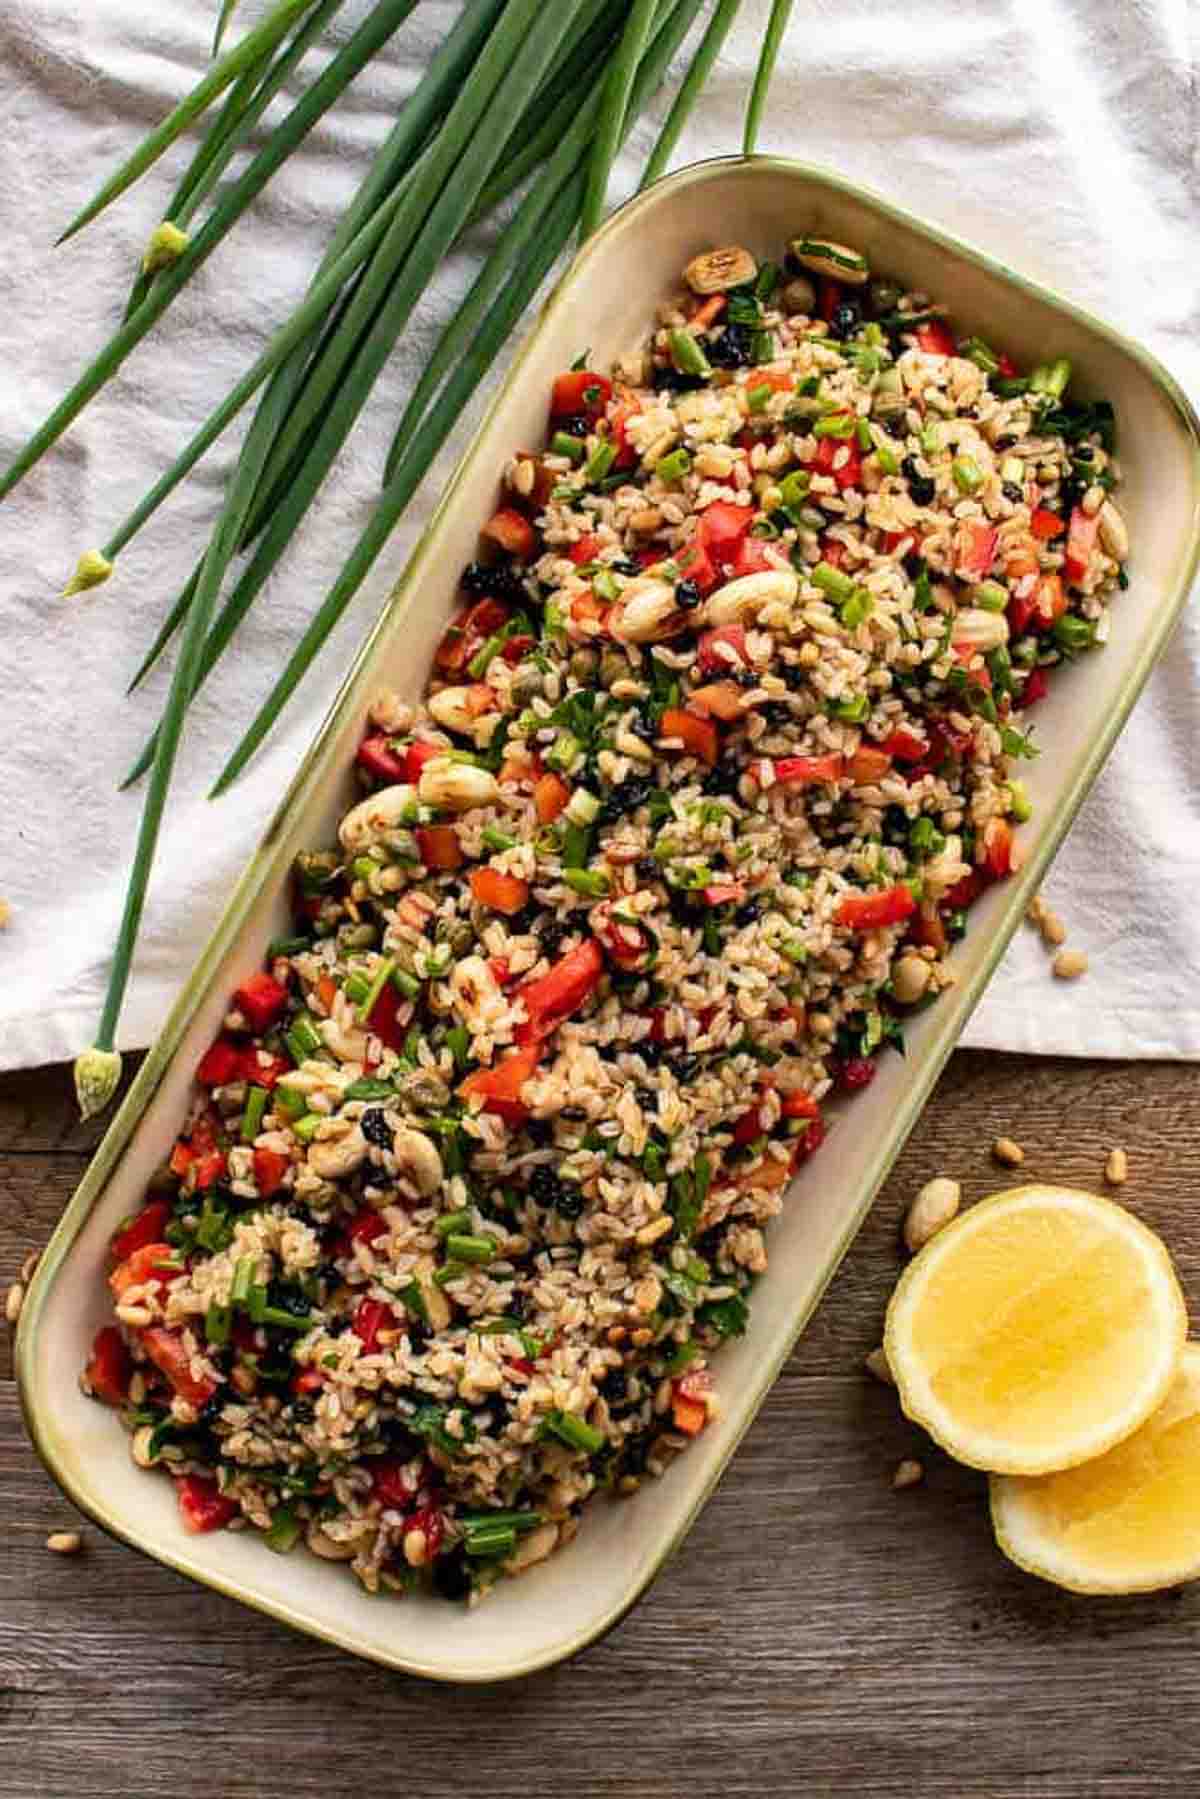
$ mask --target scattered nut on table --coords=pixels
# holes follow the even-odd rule
[[[1113,1185],[1123,1185],[1128,1177],[1128,1160],[1126,1151],[1120,1147],[1115,1147],[1109,1152],[1104,1171],[1106,1181]]]
[[[1085,952],[1078,950],[1062,949],[1055,958],[1052,965],[1055,976],[1064,980],[1077,979],[1088,970],[1088,958]]]
[[[76,1531],[62,1531],[49,1534],[46,1540],[46,1548],[51,1552],[62,1555],[75,1555],[82,1549],[82,1535]]]
[[[15,1283],[8,1288],[5,1304],[5,1317],[8,1325],[15,1325],[19,1319],[25,1295],[24,1286],[19,1283]]]
[[[1020,1166],[1025,1161],[1025,1153],[1022,1147],[1009,1137],[1003,1136],[996,1139],[993,1145],[992,1153],[995,1159],[1005,1166],[1012,1167]]]
[[[923,1481],[925,1472],[922,1464],[916,1459],[904,1459],[897,1466],[892,1478],[892,1487],[896,1490],[902,1490],[916,1486]]]
[[[915,1254],[955,1217],[959,1210],[961,1199],[961,1185],[948,1177],[934,1177],[922,1187],[907,1211],[903,1225],[903,1236],[906,1247]]]

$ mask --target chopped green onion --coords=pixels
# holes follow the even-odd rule
[[[281,1506],[273,1513],[271,1524],[262,1537],[266,1547],[276,1553],[285,1554],[291,1551],[297,1543],[302,1533],[302,1524],[295,1514],[286,1506]]]
[[[1009,597],[1007,590],[999,583],[993,580],[985,580],[977,585],[973,592],[976,605],[985,610],[999,613],[1004,611],[1008,605]]]
[[[604,1445],[605,1438],[603,1433],[575,1414],[558,1410],[547,1412],[544,1422],[545,1429],[569,1447],[594,1454]]]
[[[501,830],[497,827],[489,824],[483,828],[481,835],[485,847],[494,852],[499,853],[516,847],[517,839],[510,834]]]
[[[611,891],[611,879],[606,871],[567,867],[563,871],[563,880],[573,891],[585,897],[594,898],[603,898]]]
[[[377,968],[359,1005],[356,1015],[357,1021],[361,1024],[367,1024],[381,994],[395,971],[396,965],[393,958],[387,958]]]
[[[405,998],[409,1000],[414,1000],[421,994],[421,982],[406,971],[397,967],[393,970],[391,978],[393,983]]]
[[[1009,780],[1008,786],[1011,799],[1011,810],[1013,818],[1019,823],[1027,822],[1033,815],[1033,807],[1026,784],[1020,779]]]
[[[672,359],[678,372],[701,378],[709,378],[712,373],[711,365],[695,336],[688,329],[676,328],[669,332],[669,343]]]
[[[239,1258],[236,1264],[230,1290],[229,1304],[234,1307],[244,1307],[248,1302],[254,1281],[255,1258],[251,1256]]]
[[[873,440],[869,423],[865,417],[859,417],[855,426],[858,445],[863,451],[869,451],[873,446]]]
[[[982,486],[984,479],[983,473],[977,461],[970,456],[961,456],[952,461],[952,476],[959,491],[965,494],[972,494]]]
[[[945,837],[934,825],[932,819],[927,816],[920,816],[911,826],[908,836],[908,847],[911,854],[922,858],[939,854],[945,846]]]
[[[831,716],[848,723],[861,723],[868,717],[870,710],[870,702],[866,693],[853,697],[834,702],[828,708]]]
[[[465,1209],[445,1214],[435,1220],[433,1228],[436,1235],[443,1239],[451,1235],[468,1231],[472,1221],[472,1214]]]
[[[582,747],[573,733],[567,730],[560,730],[553,743],[543,756],[547,766],[560,772],[567,772]]]
[[[465,1025],[458,1024],[447,1030],[445,1041],[452,1054],[456,1069],[460,1071],[465,1067],[470,1055],[470,1037]]]
[[[310,938],[297,936],[274,939],[268,947],[267,954],[268,961],[279,958],[290,958],[308,951],[312,946]]]
[[[1054,623],[1052,634],[1055,642],[1069,657],[1091,647],[1094,641],[1095,626],[1093,622],[1070,614],[1065,614]]]
[[[307,1111],[307,1101],[304,1094],[282,1082],[275,1087],[273,1098],[273,1110],[289,1121],[294,1121],[302,1117]],[[368,1095],[356,1095],[351,1089],[347,1089],[344,1098],[369,1097]],[[393,1095],[393,1090],[388,1088],[389,1097]],[[364,1083],[353,1083],[357,1086]]]
[[[308,1144],[314,1140],[318,1129],[322,1121],[323,1115],[315,1112],[309,1112],[293,1122],[292,1130],[297,1139],[303,1143]]]
[[[224,1347],[229,1341],[232,1308],[231,1304],[222,1305],[212,1301],[208,1307],[205,1317],[205,1333],[207,1341],[215,1347]]]
[[[815,420],[812,426],[812,434],[817,437],[846,440],[856,436],[857,420],[854,414],[838,411]]]
[[[617,445],[612,439],[606,438],[600,441],[586,463],[584,470],[584,480],[590,484],[598,483],[608,475],[617,454]]]
[[[269,1096],[268,1091],[264,1088],[256,1085],[249,1088],[245,1110],[242,1118],[240,1135],[243,1143],[253,1143],[260,1131]]]
[[[803,505],[811,483],[811,475],[806,470],[796,470],[789,473],[780,484],[781,505],[790,514],[800,509]]]
[[[1049,364],[1041,364],[1033,370],[1029,380],[1029,387],[1032,392],[1046,395],[1055,400],[1061,399],[1070,381],[1072,366],[1067,358],[1060,358]]]
[[[933,421],[923,427],[919,440],[922,451],[927,456],[939,453],[942,447],[942,439],[940,426],[937,421]]]
[[[562,431],[555,431],[552,437],[550,446],[552,453],[565,458],[577,465],[583,461],[586,453],[585,446],[579,438]]]
[[[856,587],[840,608],[840,618],[844,627],[849,630],[857,630],[871,614],[873,607],[873,596],[866,588]]]
[[[294,1017],[286,1034],[285,1041],[294,1062],[298,1065],[322,1050],[324,1045],[314,1018],[304,1010]]]
[[[447,1235],[445,1242],[447,1256],[453,1260],[468,1264],[484,1264],[495,1259],[498,1247],[495,1239],[489,1236],[452,1232]]]
[[[882,472],[892,476],[901,474],[901,460],[891,439],[881,432],[875,444],[875,450]]]
[[[517,1537],[516,1529],[510,1525],[481,1527],[467,1533],[463,1541],[463,1547],[466,1554],[473,1558],[498,1558],[511,1553],[515,1549]]]
[[[396,1098],[396,1088],[391,1082],[363,1076],[349,1085],[344,1091],[343,1098],[349,1100],[380,1101]],[[279,1093],[284,1089],[276,1088],[276,1109],[279,1109]]]
[[[748,389],[746,397],[749,410],[753,415],[764,411],[769,403],[773,392],[772,386],[764,383]]]
[[[969,337],[959,344],[959,354],[974,363],[988,376],[997,375],[1000,369],[1000,362],[997,356],[983,340],[977,337]]]
[[[601,809],[601,803],[598,797],[583,787],[573,793],[564,810],[564,814],[574,825],[589,826],[594,823]]]
[[[669,486],[682,480],[691,469],[691,458],[687,451],[681,448],[673,451],[662,457],[655,466],[654,471],[655,475]]]
[[[855,591],[855,584],[852,578],[843,571],[823,560],[818,562],[810,572],[809,577],[813,584],[832,599],[839,601],[847,601]]]

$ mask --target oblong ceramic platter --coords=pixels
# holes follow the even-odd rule
[[[1134,343],[977,251],[824,170],[766,157],[706,162],[669,177],[619,211],[588,244],[549,301],[345,684],[53,1238],[28,1295],[17,1340],[20,1387],[29,1429],[45,1464],[71,1498],[101,1526],[172,1567],[315,1636],[399,1669],[456,1681],[492,1681],[531,1671],[571,1654],[609,1628],[638,1598],[696,1517],[850,1243],[1043,873],[1163,646],[1186,597],[1197,561],[1200,474],[1196,419],[1172,379]],[[596,1500],[574,1545],[471,1612],[439,1600],[368,1598],[346,1572],[302,1553],[275,1557],[250,1532],[190,1537],[181,1528],[170,1482],[136,1470],[116,1417],[79,1393],[78,1373],[104,1311],[106,1240],[168,1150],[191,1095],[191,1070],[217,1030],[231,990],[287,923],[287,870],[297,850],[329,841],[350,792],[348,772],[371,694],[383,683],[416,696],[455,598],[456,574],[475,553],[477,528],[495,507],[500,466],[512,449],[541,443],[550,381],[587,347],[600,366],[639,338],[656,303],[677,287],[680,269],[697,251],[731,240],[773,256],[790,236],[809,229],[862,248],[874,265],[951,302],[956,325],[1003,345],[1024,364],[1067,355],[1078,372],[1074,390],[1115,403],[1125,475],[1122,499],[1134,546],[1129,589],[1117,600],[1109,645],[1058,677],[1038,717],[1041,757],[1024,771],[1035,805],[1026,868],[978,902],[968,939],[954,952],[959,984],[910,1026],[907,1058],[885,1057],[874,1085],[854,1101],[854,1129],[840,1129],[796,1182],[771,1238],[771,1267],[757,1287],[749,1333],[718,1358],[723,1413],[667,1475],[626,1504]]]

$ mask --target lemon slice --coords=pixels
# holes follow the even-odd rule
[[[1023,1569],[1076,1592],[1117,1594],[1153,1590],[1200,1578],[1200,1344],[1190,1343],[1165,1401],[1135,1433],[1097,1459],[1072,1469],[1034,1479],[996,1475],[991,1480],[992,1519],[997,1541],[1006,1555]]]
[[[1031,1475],[1063,1470],[1102,1454],[1135,1431],[1163,1401],[1179,1365],[1188,1326],[1183,1298],[1164,1244],[1124,1208],[1081,1190],[1028,1185],[991,1196],[940,1232],[904,1271],[889,1306],[884,1344],[905,1411],[958,1460],[989,1471]]]

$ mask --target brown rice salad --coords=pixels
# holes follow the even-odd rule
[[[431,1581],[446,1596],[476,1594],[570,1540],[592,1492],[631,1493],[701,1432],[719,1404],[709,1364],[724,1338],[742,1332],[789,1176],[824,1140],[829,1095],[865,1085],[909,1014],[953,981],[950,948],[978,891],[1017,866],[1030,710],[1057,664],[1104,638],[1126,552],[1109,406],[1071,403],[1063,360],[1022,373],[978,338],[957,339],[941,306],[871,273],[856,251],[813,237],[793,241],[782,270],[734,247],[697,256],[649,337],[606,375],[581,363],[555,381],[546,446],[515,455],[420,708],[380,694],[356,759],[362,791],[331,845],[298,860],[294,931],[245,982],[198,1072],[199,1096],[167,1168],[112,1244],[116,1322],[99,1334],[84,1384],[123,1412],[136,1461],[171,1473],[190,1529],[253,1525],[280,1552],[302,1540],[376,1591]]]

